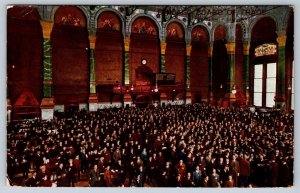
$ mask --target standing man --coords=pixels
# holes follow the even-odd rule
[[[250,162],[248,160],[248,156],[246,154],[242,154],[244,155],[241,155],[241,158],[239,162],[240,168],[240,178],[239,176],[240,186],[243,187],[248,187],[249,185],[250,168]]]
[[[100,175],[97,164],[95,164],[89,174],[89,183],[91,187],[95,186],[95,182],[99,180],[100,176]]]
[[[30,187],[37,187],[38,179],[37,181],[37,177],[36,179],[37,173],[35,172],[33,172],[31,177],[26,180],[25,182],[25,186]]]
[[[238,184],[238,179],[240,172],[240,166],[239,162],[236,158],[236,157],[235,153],[233,156],[232,154],[232,159],[230,163],[230,172],[231,172],[234,184],[234,187],[237,187],[238,186],[237,182]]]
[[[219,187],[220,183],[220,179],[219,174],[218,175],[215,168],[213,168],[212,171],[212,173],[209,180],[210,180],[210,183],[211,187]]]
[[[202,174],[202,173],[199,166],[197,164],[195,171],[193,171],[192,178],[193,182],[195,186],[195,187],[199,187],[201,186]]]
[[[66,177],[68,181],[68,185],[72,187],[75,187],[75,180],[76,180],[75,178],[76,170],[72,159],[69,159],[69,164],[68,164],[66,173]]]
[[[77,155],[74,160],[73,162],[75,169],[76,172],[75,172],[77,175],[77,181],[81,180],[80,179],[80,174],[81,166],[81,162],[79,158],[79,155]]]

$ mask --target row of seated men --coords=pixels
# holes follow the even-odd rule
[[[7,126],[7,173],[12,183],[17,183],[16,176],[22,174],[24,182],[18,185],[31,186],[77,186],[78,181],[87,180],[90,186],[116,187],[121,186],[127,187],[134,186],[141,187],[145,186],[172,187],[249,187],[253,186],[264,187],[285,187],[293,185],[294,114],[277,111],[261,112],[251,112],[247,109],[214,107],[203,104],[141,108],[105,109],[92,113],[81,111],[68,118],[63,116],[55,117],[52,121],[29,120]]]

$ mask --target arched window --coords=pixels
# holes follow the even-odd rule
[[[275,99],[278,81],[277,79],[278,69],[278,53],[278,47],[276,39],[277,38],[276,31],[276,24],[273,19],[267,17],[259,20],[255,25],[252,30],[251,43],[251,50],[250,48],[252,65],[251,69],[252,73],[251,79],[252,85],[252,95],[253,99],[252,101],[254,106],[263,107],[275,107]]]

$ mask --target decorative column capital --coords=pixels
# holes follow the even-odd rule
[[[125,37],[124,40],[124,48],[126,52],[129,52],[130,42],[130,38],[129,37]]]
[[[187,44],[186,47],[186,55],[189,56],[190,56],[191,52],[191,48],[192,48],[191,44]]]
[[[54,98],[52,97],[48,98],[43,98],[40,106],[42,109],[53,109],[55,104]]]
[[[42,20],[41,19],[40,23],[42,27],[43,35],[44,38],[50,38],[51,33],[53,26],[53,22],[50,22]]]
[[[90,48],[93,49],[95,49],[95,45],[96,37],[95,35],[89,35]]]
[[[53,83],[53,81],[51,80],[43,80],[43,84],[48,85],[52,85]]]
[[[250,45],[248,43],[244,43],[243,46],[243,54],[245,55],[249,55]]]
[[[213,46],[211,43],[208,47],[208,57],[212,57],[213,53]]]
[[[165,41],[161,41],[161,54],[163,54],[164,56],[166,49],[166,42]]]
[[[236,43],[234,42],[230,42],[226,44],[227,52],[229,54],[234,54],[235,53],[235,49]]]
[[[284,36],[281,36],[277,37],[278,46],[285,46],[286,44],[286,38],[288,37]]]

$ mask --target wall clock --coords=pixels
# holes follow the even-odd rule
[[[145,65],[147,64],[147,60],[146,59],[142,59],[141,62],[144,66]]]

